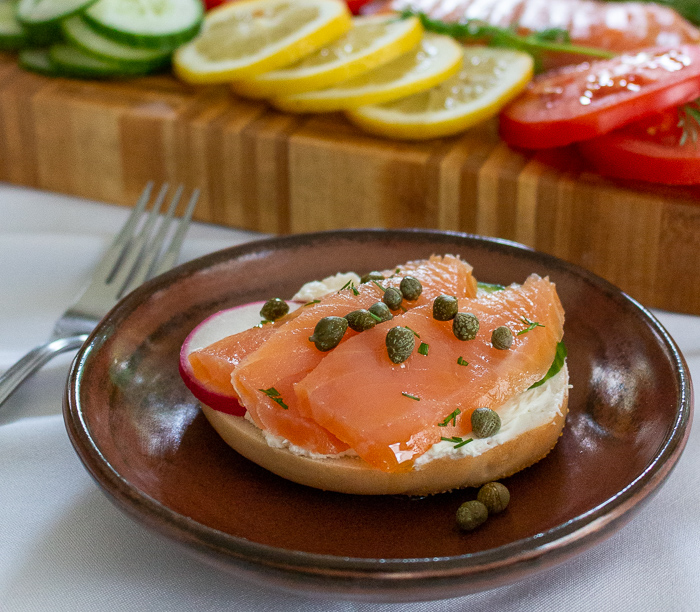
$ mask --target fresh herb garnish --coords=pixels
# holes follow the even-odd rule
[[[406,392],[401,392],[402,396],[404,396],[408,398],[416,401],[420,401],[420,398],[417,396],[410,394]]]
[[[462,411],[458,408],[457,408],[441,422],[437,425],[441,427],[445,427],[449,424],[455,426],[457,417]],[[441,438],[444,440],[447,438]]]
[[[441,437],[441,441],[451,442],[455,444],[454,448],[456,449],[461,447],[473,441],[473,438],[465,439],[455,436],[449,438]]]
[[[404,327],[413,333],[415,337],[420,338],[420,335],[415,331],[409,327],[407,326]]]
[[[607,59],[614,57],[616,54],[604,49],[585,47],[571,44],[569,33],[564,29],[553,28],[525,35],[520,35],[513,29],[497,27],[476,19],[471,19],[455,23],[450,23],[439,20],[432,19],[423,13],[406,10],[401,13],[401,17],[417,16],[426,30],[441,34],[445,34],[462,41],[468,40],[485,43],[491,46],[516,49],[530,54],[535,59],[535,71],[542,71],[542,53],[547,52],[555,52]]]
[[[521,335],[533,330],[537,327],[545,327],[545,325],[538,322],[534,322],[525,317],[521,317],[521,321],[526,327],[525,329],[518,331],[516,335]]]
[[[429,351],[429,345],[422,341],[418,349],[418,353],[424,356],[427,356]]]
[[[266,389],[259,389],[259,391],[263,393],[273,401],[279,405],[284,409],[288,409],[288,407],[282,398],[280,393],[273,387]]]
[[[368,311],[371,317],[377,322],[382,322],[383,320],[383,319],[372,312],[370,311]]]
[[[349,280],[346,284],[342,286],[338,293],[348,288],[352,291],[355,296],[359,295],[359,290],[356,288],[353,280]]]
[[[496,291],[500,291],[505,289],[505,286],[498,284],[493,283],[477,282],[477,288],[489,293],[492,293]]]
[[[376,280],[372,280],[373,284],[377,286],[382,292],[385,292],[387,290],[379,284]]]
[[[700,126],[700,98],[699,98],[678,108],[679,120],[677,127],[682,128],[682,135],[679,144],[682,148],[689,139],[697,145]]]
[[[313,299],[315,300],[310,301],[305,304],[304,303],[304,307],[313,305],[319,303],[320,303],[321,300],[317,299]]]
[[[457,364],[463,366],[468,366],[469,364],[470,363],[463,359],[463,357],[459,356],[457,360]]]
[[[558,342],[554,359],[548,371],[543,378],[529,387],[531,389],[538,387],[557,374],[563,366],[567,356],[567,350],[563,342]]]

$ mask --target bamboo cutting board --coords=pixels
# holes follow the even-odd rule
[[[455,137],[414,144],[385,140],[363,134],[338,115],[296,116],[276,112],[264,104],[235,98],[226,87],[191,88],[166,75],[128,81],[106,82],[53,79],[21,71],[11,55],[0,55],[0,181],[132,206],[148,179],[201,187],[203,194],[196,216],[199,220],[264,232],[291,233],[353,227],[420,227],[462,231],[514,240],[586,267],[614,283],[647,306],[700,315],[700,188],[675,188],[609,181],[587,171],[572,149],[536,154],[513,151],[498,140],[495,121]]]

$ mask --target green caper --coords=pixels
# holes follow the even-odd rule
[[[447,295],[441,295],[436,297],[433,303],[433,319],[440,321],[447,321],[454,318],[458,311],[458,301],[456,297]]]
[[[506,350],[510,348],[512,344],[513,338],[511,330],[506,326],[501,326],[492,331],[491,342],[495,349]]]
[[[371,271],[361,277],[361,283],[365,283],[373,281],[380,281],[384,280],[384,276],[381,272],[375,271]]]
[[[336,347],[341,340],[348,326],[348,320],[342,317],[330,316],[319,320],[315,327],[313,335],[308,338],[313,342],[318,350],[323,351],[328,351]]]
[[[387,333],[385,341],[389,358],[394,363],[401,363],[407,360],[415,347],[415,337],[412,331],[405,327],[398,326],[393,328]]]
[[[483,503],[477,500],[473,500],[462,503],[459,507],[456,514],[456,521],[459,528],[464,531],[471,531],[477,528],[487,520],[488,516],[488,509]]]
[[[396,288],[390,287],[385,290],[381,300],[392,310],[395,311],[399,309],[403,300],[403,297],[400,291]]]
[[[267,300],[260,311],[260,314],[263,319],[270,321],[274,321],[286,315],[289,311],[289,305],[283,300],[279,298],[274,298]]]
[[[460,340],[464,341],[469,340],[473,340],[476,336],[479,329],[479,322],[476,316],[471,313],[457,313],[453,319],[452,328],[454,335]]]
[[[489,482],[481,487],[477,495],[477,500],[483,503],[486,507],[489,514],[497,514],[503,511],[508,506],[510,499],[510,494],[507,488],[502,484],[498,482]]]
[[[471,416],[471,423],[474,435],[479,438],[483,438],[493,436],[500,430],[501,422],[499,415],[493,410],[485,407],[475,409]]]
[[[369,311],[365,309],[358,309],[347,314],[345,318],[348,322],[348,326],[353,330],[359,332],[365,331],[374,327],[377,322]]]
[[[382,302],[377,302],[368,309],[370,313],[380,318],[382,320],[379,322],[384,322],[392,319],[393,316],[388,306]]]
[[[411,276],[406,276],[401,280],[399,288],[401,293],[406,300],[413,301],[417,300],[422,292],[422,286],[419,280]]]

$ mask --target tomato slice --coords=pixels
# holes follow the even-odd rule
[[[700,45],[684,45],[677,48],[653,48],[607,60],[579,64],[543,74],[533,80],[526,92],[505,108],[500,116],[500,134],[509,145],[531,149],[537,149],[561,146],[595,137],[666,109],[684,104],[700,96]]]
[[[700,184],[700,143],[688,137],[681,146],[683,130],[679,125],[681,115],[677,109],[671,109],[657,116],[627,126],[621,129],[585,142],[579,143],[578,147],[582,154],[601,175],[611,177],[674,185],[685,185]]]
[[[346,0],[346,3],[352,14],[357,15],[359,14],[362,7],[373,0]]]

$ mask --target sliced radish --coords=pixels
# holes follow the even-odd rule
[[[231,388],[231,394],[224,394],[209,387],[203,382],[196,378],[193,371],[188,358],[192,352],[210,345],[230,335],[242,332],[259,324],[261,320],[260,311],[265,302],[253,302],[217,312],[203,321],[192,330],[183,343],[180,353],[179,366],[179,372],[185,384],[198,400],[216,410],[238,416],[243,416],[246,410],[239,402],[237,397]],[[300,307],[301,303],[288,301],[290,312]]]

